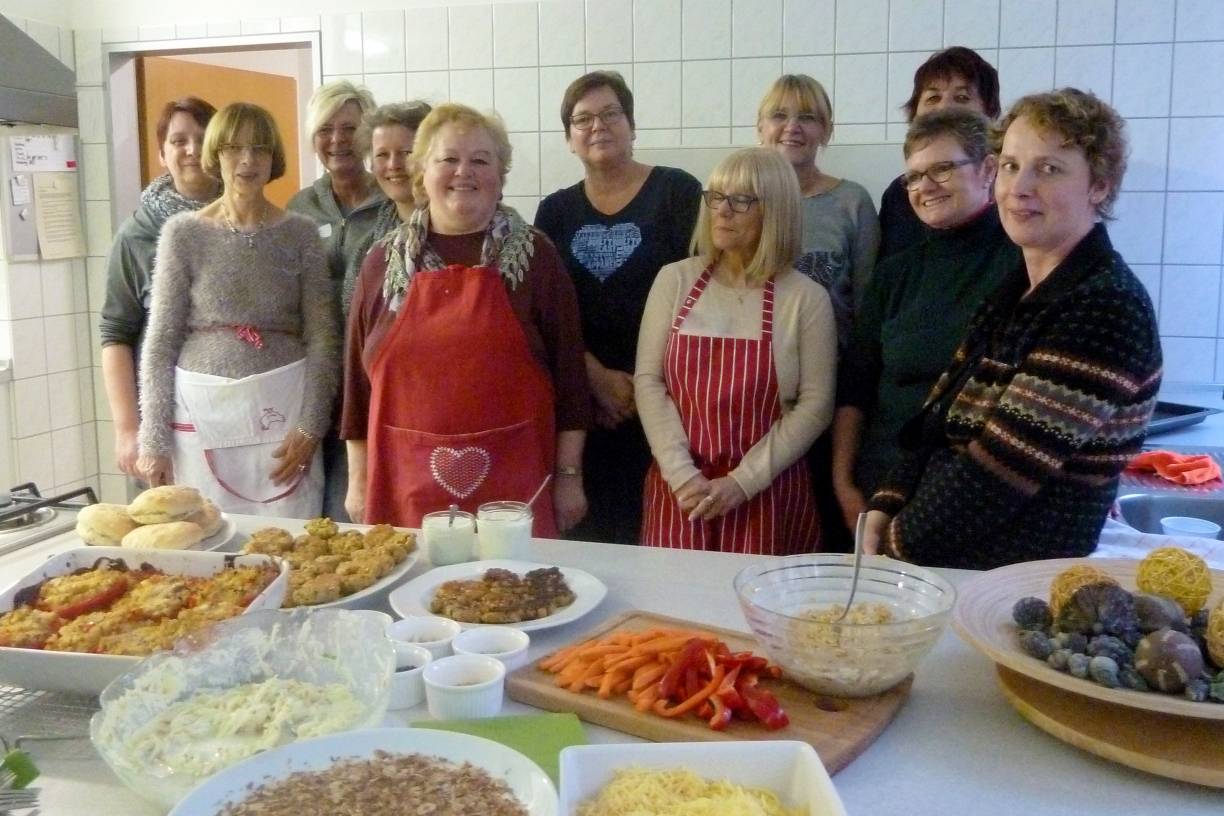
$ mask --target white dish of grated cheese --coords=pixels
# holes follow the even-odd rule
[[[560,814],[576,814],[580,803],[595,798],[619,770],[631,768],[689,770],[707,779],[728,781],[741,786],[768,790],[778,796],[783,806],[797,810],[805,816],[846,816],[846,811],[828,774],[812,746],[804,742],[778,740],[743,742],[737,741],[584,745],[567,747],[560,753]],[[734,816],[724,810],[717,813],[712,809],[708,816]],[[692,816],[705,816],[695,809]]]

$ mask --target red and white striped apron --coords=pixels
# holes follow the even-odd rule
[[[693,285],[674,320],[665,352],[664,381],[684,426],[695,463],[707,480],[727,475],[783,414],[772,353],[774,281],[767,281],[763,291],[761,339],[733,338],[680,333],[680,328],[709,283],[712,268],[707,268]],[[657,462],[652,463],[645,482],[642,543],[646,545],[757,554],[782,555],[819,550],[820,532],[808,471],[802,458],[781,472],[766,489],[721,518],[691,523],[659,471]]]

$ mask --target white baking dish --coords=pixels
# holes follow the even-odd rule
[[[123,562],[131,569],[147,566],[168,574],[205,577],[218,573],[227,566],[257,566],[272,562],[279,570],[277,578],[249,604],[246,611],[280,608],[286,591],[289,565],[283,560],[264,555],[240,555],[218,552],[146,550],[112,547],[81,547],[51,557],[36,569],[0,592],[0,613],[11,611],[14,606],[14,598],[21,590],[54,577],[93,567],[101,558]],[[6,647],[0,647],[0,684],[25,688],[81,694],[96,695],[113,679],[139,662],[141,657],[89,654]]]

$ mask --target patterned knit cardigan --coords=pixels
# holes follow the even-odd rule
[[[871,499],[870,507],[893,516],[881,542],[883,553],[929,566],[985,569],[1025,560],[1085,556],[1093,550],[1125,464],[1140,448],[1161,380],[1161,350],[1154,311],[1146,291],[1112,247],[1104,227],[1098,224],[1031,295],[1024,297],[1030,283],[1022,265],[1011,273],[972,319],[966,337],[920,413],[902,431],[903,457]]]

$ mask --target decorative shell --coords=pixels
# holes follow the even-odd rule
[[[1062,607],[1080,587],[1097,583],[1117,584],[1116,580],[1100,569],[1089,565],[1075,565],[1061,572],[1052,580],[1050,590],[1050,604],[1053,615],[1057,618]]]
[[[1138,588],[1148,593],[1168,596],[1179,602],[1188,615],[1193,615],[1203,607],[1212,590],[1209,567],[1202,558],[1178,547],[1165,547],[1153,550],[1143,560],[1138,567],[1136,579]]]
[[[1224,598],[1210,612],[1206,636],[1207,649],[1211,658],[1218,667],[1224,668]]]

